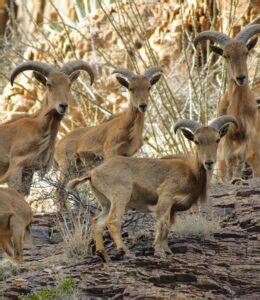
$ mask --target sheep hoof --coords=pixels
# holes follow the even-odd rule
[[[244,180],[242,178],[237,177],[233,178],[230,182],[231,184],[238,185],[248,185],[248,183]]]
[[[112,260],[110,258],[109,256],[106,252],[105,250],[97,250],[96,253],[104,262],[108,262]]]
[[[128,258],[132,258],[136,256],[128,250],[126,251],[125,252],[125,257]]]
[[[20,257],[14,257],[13,260],[17,265],[21,265],[23,263],[23,259]]]
[[[170,248],[166,250],[165,248],[165,253],[168,257],[169,256],[173,255],[173,253]]]
[[[161,251],[156,251],[154,252],[154,256],[162,258],[167,256],[166,252],[163,250],[159,250]]]
[[[133,256],[129,250],[130,249],[125,248],[127,249],[123,248],[119,248],[118,250],[117,248],[117,258],[121,258],[120,259],[124,257],[125,258],[129,258],[133,257]]]

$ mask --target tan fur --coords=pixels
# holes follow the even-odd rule
[[[129,80],[130,103],[127,109],[108,120],[96,126],[88,128],[79,128],[69,133],[57,144],[55,154],[55,159],[59,166],[61,174],[60,180],[61,184],[58,193],[58,198],[61,204],[64,205],[64,188],[69,178],[73,177],[87,170],[91,169],[99,164],[101,160],[110,158],[117,155],[128,156],[134,155],[141,147],[143,143],[143,139],[142,135],[144,124],[144,113],[140,109],[140,105],[146,104],[147,106],[151,85],[148,79],[138,74],[134,79]],[[72,170],[76,167],[75,171]]]
[[[258,110],[257,113],[257,120],[256,129],[253,137],[249,146],[248,152],[247,155],[247,162],[249,163],[253,170],[253,176],[256,177],[260,177],[260,82],[253,90],[254,93],[256,97]]]
[[[43,100],[41,109],[36,114],[22,116],[11,120],[0,125],[0,183],[7,182],[9,187],[13,187],[24,195],[28,195],[30,191],[30,187],[34,171],[40,171],[44,174],[50,166],[53,159],[54,147],[56,138],[60,123],[64,115],[58,112],[60,104],[66,104],[68,99],[70,84],[69,76],[59,72],[53,73],[47,79],[49,84],[51,84],[51,89],[47,88],[46,93]]]
[[[207,126],[198,129],[194,134],[194,140],[196,144],[197,154],[194,156],[181,155],[165,157],[164,159],[137,158],[123,157],[119,156],[109,159],[100,166],[94,169],[81,178],[73,180],[68,184],[68,189],[71,190],[79,184],[89,180],[93,191],[102,209],[101,213],[93,219],[93,230],[96,243],[96,250],[101,253],[106,260],[109,259],[104,249],[104,245],[102,233],[106,225],[112,237],[116,243],[117,249],[122,250],[129,255],[129,250],[123,242],[121,235],[121,225],[124,214],[126,208],[130,208],[145,212],[153,211],[156,215],[157,221],[156,233],[154,246],[157,254],[162,255],[166,253],[171,253],[167,240],[170,228],[173,223],[176,212],[187,210],[198,201],[205,201],[207,198],[207,187],[212,174],[213,166],[216,161],[218,143],[220,138],[220,134],[217,130]],[[212,162],[211,168],[207,166],[208,160]]]
[[[255,97],[248,84],[248,73],[246,61],[248,53],[246,44],[234,41],[230,44],[229,44],[223,48],[223,55],[226,59],[229,79],[228,89],[223,97],[220,101],[218,107],[218,114],[219,116],[227,114],[232,115],[237,119],[239,126],[237,129],[233,124],[231,129],[222,141],[219,150],[219,167],[218,165],[220,179],[224,182],[227,180],[229,181],[237,177],[241,178],[242,172],[242,168],[245,162],[249,146],[252,141],[255,134],[257,113],[256,101]],[[246,78],[243,85],[240,86],[236,78],[243,74]]]
[[[24,199],[22,195],[15,190],[8,188],[0,188],[0,249],[4,250],[6,253],[8,255],[19,263],[21,263],[23,259],[23,254],[24,242],[26,237],[30,236],[30,225],[32,221],[32,213],[31,209],[29,205]]]

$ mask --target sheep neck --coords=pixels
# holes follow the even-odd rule
[[[64,116],[60,114],[54,109],[49,110],[48,104],[48,100],[46,96],[44,96],[42,107],[34,114],[34,118],[38,119],[40,126],[40,130],[42,133],[43,138],[38,145],[40,146],[38,154],[39,155],[38,160],[42,166],[42,167],[46,168],[50,165],[53,158],[54,150],[55,143],[60,124],[63,117]]]
[[[204,166],[200,160],[199,159],[198,155],[197,153],[194,159],[193,169],[195,176],[196,176],[198,185],[200,189],[199,193],[199,197],[201,202],[205,202],[207,200],[208,196],[207,192],[208,190],[208,185],[212,177],[213,171],[206,170]]]
[[[229,110],[232,110],[232,113],[239,116],[244,110],[248,105],[248,101],[247,100],[249,97],[250,89],[248,84],[247,84],[243,86],[238,86],[234,80],[232,78],[229,82],[228,91],[228,97],[230,102],[229,106]]]
[[[122,125],[129,133],[129,139],[132,140],[136,137],[142,137],[142,133],[144,124],[144,118],[145,114],[140,112],[139,110],[130,103],[129,107],[126,110],[123,114],[122,120],[123,120]]]

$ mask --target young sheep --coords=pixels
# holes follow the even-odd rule
[[[128,108],[122,112],[114,116],[110,119],[96,126],[87,128],[79,128],[69,133],[57,144],[55,154],[55,159],[59,166],[60,172],[60,184],[58,190],[58,198],[61,206],[65,206],[65,187],[70,177],[78,176],[78,174],[83,175],[83,171],[89,170],[98,164],[100,164],[103,159],[107,159],[117,155],[128,156],[132,156],[139,150],[143,143],[143,139],[142,135],[144,124],[145,112],[147,108],[150,89],[161,78],[162,69],[157,67],[151,67],[142,75],[138,75],[127,69],[121,68],[114,70],[112,74],[120,74],[116,77],[120,84],[121,84],[129,90],[130,100]],[[125,76],[125,79],[119,75]]]
[[[32,211],[28,203],[24,199],[22,195],[15,190],[8,188],[0,188],[0,249],[3,249],[6,253],[8,255],[16,261],[16,262],[21,263],[23,259],[23,254],[24,242],[27,239],[31,240],[30,227],[32,220]]]
[[[86,70],[90,76],[92,84],[94,78],[94,74],[89,64],[83,61],[72,61],[64,64],[62,68],[58,71],[48,64],[40,62],[30,61],[21,64],[12,71],[10,80],[12,85],[17,75],[24,71],[30,70],[34,71],[35,76],[46,88],[46,92],[42,102],[41,108],[34,114],[27,114],[21,117],[11,120],[0,125],[0,183],[7,182],[9,187],[13,188],[25,195],[29,194],[34,171],[41,171],[43,176],[52,163],[54,152],[54,147],[60,123],[68,107],[68,99],[70,88],[72,83],[79,75],[79,70]]]
[[[238,33],[234,39],[222,33],[210,31],[200,32],[194,41],[195,45],[204,40],[210,40],[218,43],[223,47],[211,46],[211,49],[216,53],[224,57],[226,62],[229,79],[228,89],[223,98],[219,101],[218,110],[218,115],[223,115],[228,114],[236,117],[238,124],[238,128],[232,126],[219,147],[219,176],[222,181],[227,181],[236,182],[237,178],[241,178],[242,173],[242,169],[244,165],[249,145],[253,140],[255,133],[257,113],[256,99],[248,84],[248,70],[246,61],[249,51],[257,44],[257,37],[248,42],[251,37],[260,32],[260,24],[245,27],[242,31]]]
[[[79,184],[89,180],[93,191],[102,209],[101,213],[93,219],[93,231],[96,244],[96,249],[102,256],[107,261],[109,258],[105,251],[102,233],[106,225],[113,239],[114,239],[117,249],[128,255],[129,251],[122,239],[121,234],[121,225],[124,214],[126,208],[136,209],[142,212],[154,211],[157,219],[157,225],[154,246],[156,255],[164,255],[171,252],[167,241],[170,228],[173,223],[176,212],[188,210],[194,204],[199,200],[204,202],[207,197],[207,187],[213,171],[213,167],[216,161],[216,156],[218,144],[221,138],[227,133],[229,124],[230,123],[237,125],[236,118],[227,115],[218,118],[210,122],[208,126],[202,126],[198,123],[190,120],[181,120],[176,123],[174,127],[175,133],[180,127],[185,137],[195,143],[197,151],[196,155],[192,156],[179,155],[168,158],[160,159],[143,158],[115,157],[110,159],[81,178],[73,180],[68,184],[68,190],[71,190]]]

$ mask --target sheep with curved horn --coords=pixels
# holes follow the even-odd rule
[[[134,155],[141,147],[143,143],[142,135],[144,124],[145,112],[147,108],[151,87],[158,82],[162,74],[162,69],[158,67],[150,67],[141,75],[136,74],[132,71],[125,68],[119,68],[114,70],[112,74],[116,74],[116,78],[120,84],[128,89],[130,98],[128,108],[124,111],[114,116],[110,119],[96,126],[88,128],[79,128],[69,133],[57,144],[55,154],[55,159],[59,166],[60,170],[60,182],[58,190],[58,198],[61,206],[65,206],[66,195],[65,186],[70,177],[74,177],[79,174],[81,175],[86,171],[101,163],[102,159],[107,159],[117,155],[128,156]]]
[[[40,109],[34,114],[26,114],[21,117],[13,119],[0,125],[0,147],[1,151],[0,158],[0,182],[3,183],[7,182],[9,187],[12,187],[24,195],[29,195],[30,188],[34,172],[39,170],[43,175],[52,164],[54,153],[54,147],[60,123],[68,107],[68,97],[71,84],[78,77],[80,69],[88,72],[93,84],[94,76],[93,71],[88,63],[83,61],[72,61],[64,64],[60,70],[56,69],[48,63],[33,61],[27,61],[17,66],[12,72],[10,78],[11,84],[13,85],[15,78],[21,73],[25,71],[33,71],[35,78],[43,84],[46,88],[45,94]]]
[[[219,141],[227,132],[228,127],[231,123],[238,127],[236,119],[232,116],[223,116],[211,122],[207,126],[203,126],[196,122],[184,119],[177,122],[174,127],[174,131],[181,130],[184,136],[195,144],[196,154],[191,156],[179,155],[175,157],[160,159],[123,157],[118,156],[108,160],[82,177],[69,182],[68,189],[69,191],[88,180],[95,196],[101,207],[101,212],[92,220],[92,227],[96,245],[96,250],[105,261],[110,260],[104,248],[103,233],[106,226],[120,253],[130,254],[129,250],[122,240],[121,229],[124,213],[127,208],[134,209],[144,212],[153,212],[157,220],[156,232],[154,246],[156,255],[164,255],[171,254],[171,250],[168,245],[168,235],[176,213],[187,210],[199,201],[204,202],[207,198],[207,190],[216,160]]]
[[[243,166],[246,159],[248,148],[255,135],[257,115],[257,109],[255,96],[249,86],[248,79],[247,57],[249,52],[257,43],[257,37],[250,40],[254,35],[260,33],[260,24],[246,26],[233,39],[222,33],[211,31],[202,32],[197,35],[194,41],[195,47],[200,41],[209,40],[220,44],[221,48],[214,45],[210,46],[211,50],[220,55],[225,59],[229,79],[228,88],[223,98],[219,101],[218,108],[218,116],[226,114],[233,115],[237,120],[239,125],[238,128],[232,127],[223,140],[219,149],[219,165],[218,169],[220,180],[224,182],[227,180],[233,182],[241,179]],[[257,166],[253,165],[254,173],[256,172]]]

